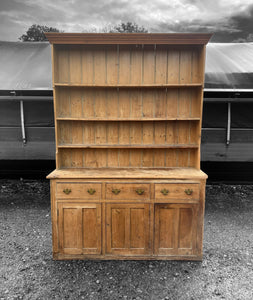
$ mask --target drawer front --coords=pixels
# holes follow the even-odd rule
[[[166,199],[179,199],[198,200],[199,198],[199,184],[195,183],[167,183],[165,184],[155,184],[155,199],[161,199],[159,200]]]
[[[56,197],[62,199],[66,198],[67,199],[76,198],[91,200],[97,200],[101,199],[101,183],[76,183],[70,182],[72,183],[63,182],[59,182],[57,183],[56,192]]]
[[[115,200],[149,200],[150,198],[150,184],[144,183],[114,183],[107,183],[106,186],[106,199]]]

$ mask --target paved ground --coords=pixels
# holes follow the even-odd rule
[[[214,185],[207,187],[204,241],[204,257],[203,262],[157,261],[54,261],[51,257],[51,231],[49,189],[48,181],[34,181],[0,180],[0,299],[168,299],[230,299],[253,300],[253,185],[244,186]]]

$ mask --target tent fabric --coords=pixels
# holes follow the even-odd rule
[[[0,42],[0,90],[52,90],[52,85],[51,52],[50,44],[47,42]]]
[[[0,90],[52,90],[51,59],[51,50],[49,42],[0,42]],[[212,89],[253,89],[253,43],[210,43],[207,45],[206,60],[205,83],[205,88]]]
[[[206,58],[205,85],[205,88],[234,89],[253,89],[253,43],[210,43],[207,45]]]

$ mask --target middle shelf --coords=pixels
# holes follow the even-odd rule
[[[191,87],[185,86],[181,88],[177,87],[173,87],[167,91],[165,88],[157,89],[118,89],[113,89],[99,88],[95,89],[91,88],[70,87],[60,87],[56,87],[54,96],[56,100],[56,118],[59,120],[63,119],[76,120],[80,119],[103,120],[154,120],[158,119],[165,120],[177,120],[179,119],[200,120],[201,116],[202,89],[198,87]]]
[[[122,148],[126,147],[139,148],[144,148],[148,147],[153,148],[198,148],[200,141],[200,136],[199,132],[200,126],[200,122],[185,120],[162,121],[158,122],[148,121],[143,122],[137,121],[94,121],[84,121],[62,120],[57,122],[57,146],[63,148],[101,148],[114,147]]]
[[[153,149],[192,149],[198,148],[198,144],[186,144],[168,145],[160,144],[162,145],[157,144],[153,144],[129,145],[120,145],[96,144],[87,144],[89,145],[81,144],[58,144],[58,148],[78,148],[82,149],[97,148],[103,148],[108,149],[106,148],[119,149],[140,149],[144,148],[144,149],[148,148]]]
[[[143,83],[139,84],[121,84],[117,83],[113,84],[107,83],[101,84],[73,83],[62,83],[56,82],[58,83],[54,83],[54,87],[62,87],[77,88],[75,87],[82,88],[80,87],[87,88],[114,88],[112,89],[119,88],[134,88],[132,89],[139,88],[137,89],[144,88],[172,88],[197,88],[195,87],[202,88],[203,86],[204,85],[200,82],[194,83],[188,82],[190,83],[176,83],[178,82],[167,84],[157,84],[153,83],[147,84]]]
[[[146,117],[138,118],[100,118],[98,117],[94,118],[74,117],[57,117],[56,120],[59,121],[135,121],[133,122],[138,121],[200,121],[200,117],[177,117],[159,118],[161,117],[151,118]]]

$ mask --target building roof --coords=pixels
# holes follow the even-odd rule
[[[0,90],[52,90],[51,61],[51,50],[49,42],[0,42]],[[253,43],[209,43],[207,46],[205,80],[205,89],[212,90],[219,89],[226,90],[224,89],[241,90],[245,89],[253,91]]]

